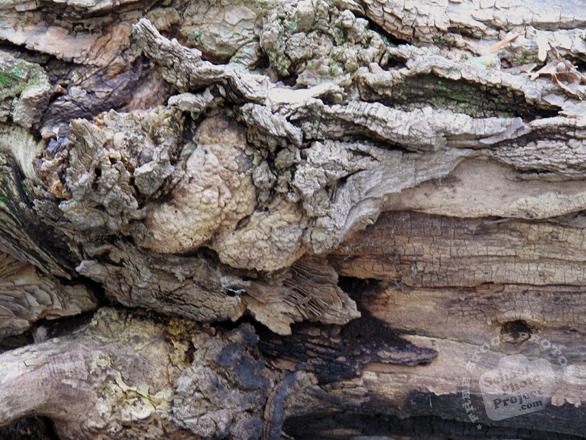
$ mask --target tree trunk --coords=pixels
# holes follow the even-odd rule
[[[586,194],[586,78],[580,72],[586,60],[586,7],[580,2],[511,1],[273,0],[27,1],[0,0],[0,338],[0,429],[7,438],[135,439],[347,439],[378,435],[417,438],[583,439],[586,420],[586,361],[582,340],[586,330],[585,280]]]

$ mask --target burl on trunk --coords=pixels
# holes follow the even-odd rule
[[[586,276],[586,78],[580,73],[586,61],[586,6],[581,1],[343,0],[121,0],[0,1],[0,425],[4,438],[73,439],[350,439],[365,436],[416,438],[585,439],[586,361]]]

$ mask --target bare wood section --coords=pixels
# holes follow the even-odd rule
[[[534,219],[545,219],[564,215],[583,210],[586,203],[586,180],[567,181],[527,180],[523,174],[490,161],[472,160],[465,160],[458,165],[448,177],[431,180],[388,197],[384,208],[390,211],[413,211],[464,218],[477,217],[492,217]]]
[[[518,1],[506,2],[497,0],[485,2],[440,1],[404,2],[396,0],[362,0],[358,3],[363,5],[367,16],[398,38],[410,41],[423,41],[430,42],[434,39],[456,29],[458,33],[478,38],[486,37],[496,39],[500,30],[507,31],[523,26],[531,26],[538,29],[553,30],[568,28],[581,27],[586,23],[586,15],[578,1],[569,2],[536,0],[525,2]]]
[[[0,295],[0,336],[33,328],[36,344],[0,355],[0,422],[31,415],[51,417],[63,439],[91,438],[276,440],[296,422],[318,438],[348,438],[354,435],[396,435],[389,430],[368,431],[369,420],[378,428],[389,418],[429,417],[455,423],[449,437],[485,426],[486,437],[583,439],[585,382],[582,336],[586,333],[584,309],[586,172],[586,77],[581,73],[586,57],[586,8],[578,1],[341,0],[281,1],[96,0],[0,1]],[[508,354],[550,361],[561,374],[544,413],[494,422],[482,411],[482,396],[476,381],[465,400],[460,391],[471,359],[475,359],[474,375],[489,372]],[[110,301],[151,312],[103,308],[81,329],[34,321],[86,311],[98,303],[80,283],[101,283]],[[536,339],[554,345],[572,367],[561,373],[558,356]],[[509,42],[501,50],[487,54],[487,48],[499,40]]]
[[[395,329],[428,337],[442,338],[469,344],[481,345],[493,338],[509,336],[510,344],[498,343],[498,350],[508,354],[519,353],[535,355],[535,344],[526,344],[529,338],[538,336],[562,347],[567,358],[579,364],[583,362],[581,338],[585,331],[586,318],[583,314],[584,287],[570,286],[496,285],[488,284],[469,289],[445,288],[411,288],[392,281],[370,282],[361,291],[361,303],[376,317],[388,323]]]
[[[3,12],[0,22],[0,37],[15,44],[23,45],[30,49],[72,60],[77,63],[99,65],[103,67],[111,66],[114,61],[123,62],[121,58],[116,60],[122,50],[126,49],[130,43],[129,39],[131,28],[129,21],[133,19],[130,11],[138,6],[134,0],[118,2],[109,1],[103,2],[86,1],[76,2],[52,2],[46,5],[40,5],[35,2],[24,2],[4,1],[0,6]],[[73,8],[81,12],[90,15],[110,12],[112,14],[101,21],[95,20],[97,26],[106,28],[107,32],[102,35],[90,33],[92,19],[79,28],[80,35],[70,32],[66,23],[50,23],[57,14],[71,13]],[[130,8],[126,5],[114,12],[120,4],[131,3]],[[27,22],[18,24],[24,18]],[[122,19],[116,23],[117,18]]]
[[[476,286],[486,283],[512,283],[542,285],[561,284],[580,286],[584,284],[584,270],[583,265],[586,255],[583,249],[584,233],[579,216],[574,219],[574,224],[532,222],[506,219],[466,219],[429,215],[412,212],[389,212],[382,215],[376,224],[357,234],[329,256],[330,261],[341,275],[362,278],[394,279],[411,286],[439,287],[444,286]]]
[[[569,375],[559,374],[559,381],[551,402],[544,410],[521,417],[516,417],[494,422],[487,417],[478,382],[480,375],[495,368],[502,354],[500,347],[494,351],[490,350],[478,356],[480,346],[460,343],[444,339],[411,336],[410,340],[415,343],[432,347],[442,353],[433,363],[412,368],[393,365],[369,364],[360,378],[344,382],[327,390],[330,394],[340,398],[342,404],[320,414],[304,412],[300,406],[295,406],[295,398],[290,399],[290,423],[285,425],[286,432],[309,438],[326,439],[351,436],[387,436],[399,434],[429,436],[430,432],[414,429],[414,425],[434,426],[434,417],[441,419],[432,432],[436,435],[450,436],[454,430],[465,438],[515,437],[528,439],[549,438],[554,435],[576,440],[581,438],[586,413],[583,408],[584,391],[584,367],[579,365],[572,369]],[[359,407],[344,407],[344,396],[348,401],[361,402]],[[402,428],[396,418],[405,419],[406,424]],[[475,365],[472,372],[466,368],[471,362]],[[563,427],[558,426],[563,420]]]

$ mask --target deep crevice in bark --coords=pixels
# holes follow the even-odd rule
[[[534,421],[541,433],[580,432],[584,415],[581,335],[586,334],[583,292],[584,228],[585,186],[582,64],[586,50],[580,31],[585,15],[576,1],[570,19],[559,5],[538,0],[517,5],[461,2],[327,1],[248,2],[232,1],[75,2],[3,2],[2,37],[30,48],[2,45],[22,60],[0,53],[11,86],[2,102],[0,247],[18,258],[2,253],[2,333],[6,348],[25,346],[2,357],[18,380],[2,382],[0,397],[30,405],[25,414],[50,414],[61,436],[210,437],[278,439],[286,418],[352,410],[361,424],[386,412],[426,425],[429,416],[466,420],[457,390],[464,365],[484,342],[504,333],[518,338],[494,348],[479,369],[491,369],[500,354],[520,354],[555,362],[554,354],[537,351],[522,335],[529,332],[561,346],[575,369],[573,381],[560,380],[556,403]],[[491,62],[473,63],[463,59],[484,54],[490,44],[518,32],[522,33]],[[535,61],[536,69],[556,59],[555,71],[531,81],[521,69]],[[19,379],[39,389],[39,400],[23,401]],[[508,429],[529,429],[524,418],[507,421]],[[173,393],[180,395],[182,416],[173,415]],[[127,307],[107,308],[111,295]],[[236,396],[226,413],[224,396]],[[256,347],[251,322],[262,340]],[[167,314],[143,313],[137,306]],[[29,346],[33,332],[41,343]],[[189,318],[216,324],[194,324]]]
[[[45,417],[29,417],[20,419],[0,428],[0,437],[7,440],[61,440],[54,429],[52,421]]]
[[[383,437],[401,435],[425,439],[448,438],[456,440],[488,439],[551,440],[582,440],[586,437],[560,434],[556,432],[519,428],[496,427],[445,419],[435,416],[421,416],[405,418],[400,418],[396,416],[366,413],[358,414],[349,411],[342,414],[304,416],[298,417],[292,417],[286,421],[283,431],[295,438],[302,438],[306,440],[351,439],[361,436]]]
[[[526,123],[535,119],[548,118],[557,116],[560,109],[553,106],[536,107],[527,103],[524,96],[511,90],[510,94],[501,93],[501,90],[462,80],[452,80],[432,74],[423,74],[407,78],[404,83],[392,88],[392,95],[378,96],[374,95],[374,101],[383,103],[389,107],[408,110],[430,106],[436,109],[448,109],[454,112],[461,113],[477,118],[502,117],[521,117]]]
[[[333,383],[361,375],[363,367],[366,363],[381,362],[402,365],[421,365],[432,362],[438,353],[432,349],[418,347],[404,339],[387,323],[376,318],[364,307],[360,304],[361,289],[370,281],[348,278],[340,278],[339,286],[357,300],[358,309],[362,316],[343,326],[333,326],[302,323],[292,325],[292,336],[280,336],[273,333],[263,326],[257,327],[260,349],[268,359],[278,360],[284,358],[296,363],[295,370],[300,371],[308,371],[316,374],[320,384]]]

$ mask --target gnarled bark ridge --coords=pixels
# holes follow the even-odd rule
[[[580,73],[586,56],[586,8],[579,2],[311,0],[139,1],[57,0],[46,2],[0,1],[0,338],[21,335],[33,344],[0,354],[0,422],[4,425],[27,415],[50,417],[60,438],[213,438],[278,440],[283,431],[300,438],[346,438],[363,435],[428,435],[512,438],[583,438],[585,382],[581,336],[584,332],[584,211],[586,207],[586,78]],[[543,411],[494,421],[484,409],[478,378],[511,354],[554,364],[557,383]],[[46,321],[96,311],[68,320]]]

